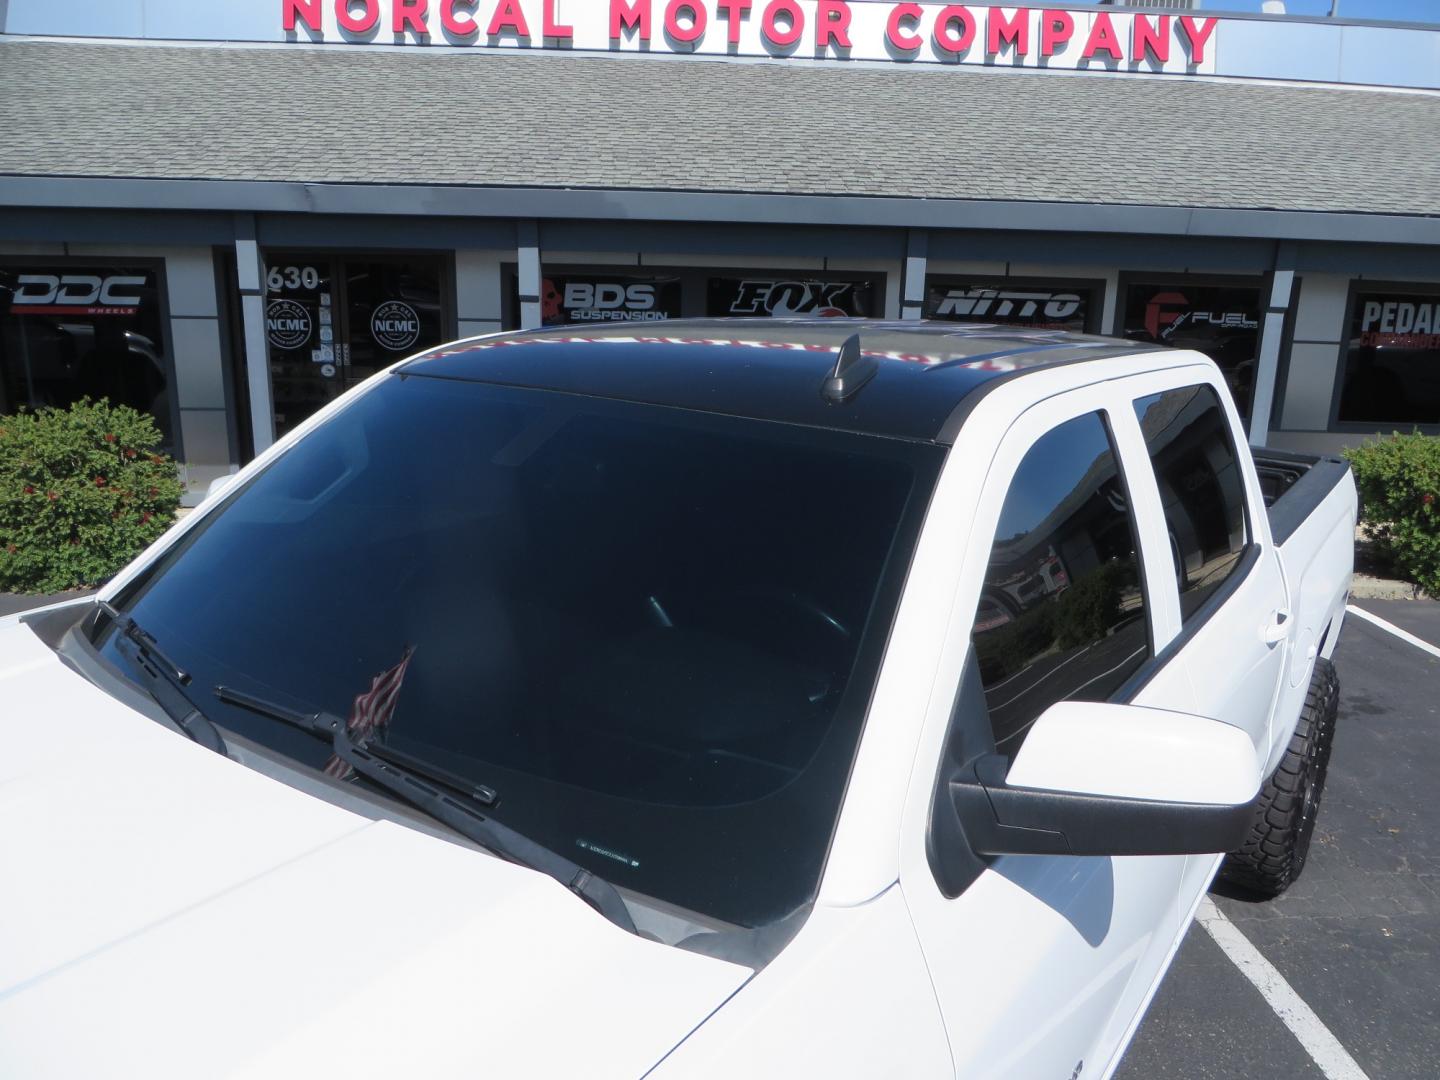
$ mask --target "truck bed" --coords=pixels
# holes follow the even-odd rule
[[[1258,474],[1275,544],[1283,545],[1344,478],[1349,471],[1349,465],[1337,456],[1307,454],[1270,448],[1251,448]]]
[[[1281,683],[1272,729],[1272,748],[1266,771],[1273,770],[1288,745],[1305,698],[1315,659],[1332,655],[1344,617],[1353,566],[1356,495],[1348,465],[1339,457],[1305,454],[1265,448],[1252,449],[1273,538],[1285,576],[1291,634],[1289,677]]]

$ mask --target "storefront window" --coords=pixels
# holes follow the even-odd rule
[[[1338,418],[1342,422],[1389,424],[1440,424],[1440,292],[1415,292],[1412,287],[1370,288],[1357,291],[1352,306],[1350,331]]]
[[[1103,286],[1101,282],[1059,283],[1026,279],[939,276],[926,279],[925,316],[932,319],[1079,332],[1094,332],[1097,327]]]
[[[883,314],[885,275],[775,272],[748,274],[740,270],[713,271],[683,268],[658,268],[647,273],[617,272],[614,268],[575,266],[545,266],[540,294],[542,324],[547,326],[623,322],[643,323],[682,317],[850,316],[872,318]],[[515,271],[507,274],[507,326],[514,328],[521,326],[520,288]]]
[[[399,359],[442,342],[446,335],[441,299],[442,266],[440,256],[318,255],[271,253],[267,255],[265,320],[277,436],[282,435],[349,388]]]
[[[876,280],[824,275],[816,277],[796,277],[777,275],[711,277],[707,287],[707,315],[714,317],[749,316],[772,317],[801,316],[838,316],[875,317],[879,312],[882,294]]]
[[[570,274],[546,274],[542,281],[541,297],[542,321],[546,326],[600,322],[647,322],[679,317],[682,303],[681,283],[678,277],[621,275],[599,271]],[[517,299],[514,323],[519,324]]]
[[[1252,399],[1262,310],[1260,282],[1240,285],[1195,283],[1183,278],[1166,281],[1134,282],[1125,289],[1123,335],[1127,338],[1179,348],[1194,349],[1211,357],[1221,369],[1241,416],[1248,416]]]
[[[82,397],[105,398],[150,414],[164,435],[166,451],[174,450],[170,396],[170,363],[165,354],[160,301],[161,274],[158,270],[135,264],[94,265],[28,263],[0,266],[0,415],[21,407],[65,406]]]

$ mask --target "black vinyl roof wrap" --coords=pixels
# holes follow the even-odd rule
[[[1014,374],[1072,362],[1155,350],[1153,345],[1054,331],[950,323],[829,318],[800,319],[736,318],[557,327],[460,341],[422,354],[400,367],[399,373],[548,390],[898,438],[948,443],[953,441],[952,414],[977,389]],[[862,355],[878,361],[878,373],[845,403],[832,403],[822,393],[822,386],[835,365],[840,345],[859,332]]]

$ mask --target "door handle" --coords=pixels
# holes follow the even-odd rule
[[[1262,631],[1262,637],[1267,646],[1274,646],[1287,638],[1289,631],[1289,621],[1290,613],[1286,610],[1280,609],[1273,612],[1270,620]]]

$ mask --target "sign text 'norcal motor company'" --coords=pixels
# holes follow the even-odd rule
[[[290,40],[620,52],[644,52],[973,64],[1180,73],[1214,72],[1219,20],[1208,17],[1083,9],[847,0],[281,0],[282,28]]]

